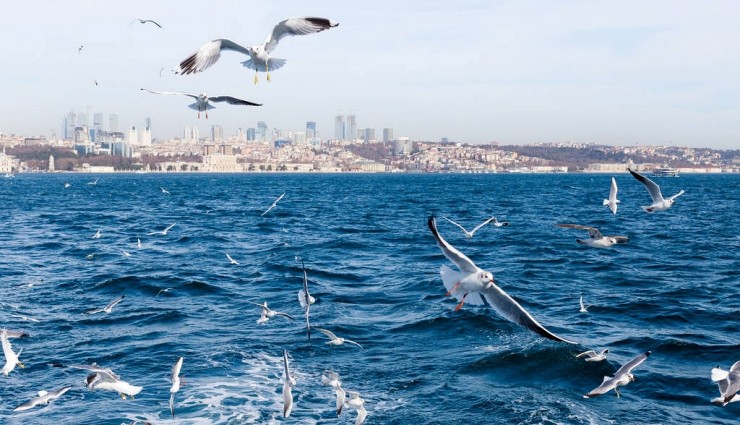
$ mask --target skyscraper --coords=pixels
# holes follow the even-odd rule
[[[393,129],[391,128],[384,128],[383,131],[383,142],[386,143],[390,142],[394,140]]]
[[[316,123],[314,122],[307,122],[306,125],[306,131],[305,133],[307,138],[315,138],[316,136]]]
[[[64,140],[73,140],[75,135],[76,119],[76,114],[72,111],[71,111],[65,115],[64,128]]]
[[[138,145],[138,134],[137,130],[135,126],[133,126],[129,129],[128,133],[128,137],[127,140],[128,144],[133,145]]]
[[[212,125],[211,132],[211,140],[214,142],[218,142],[222,140],[223,140],[223,128],[219,125]]]
[[[256,129],[254,128],[248,128],[246,133],[246,137],[247,141],[252,141],[256,139]]]
[[[345,140],[350,140],[354,139],[356,134],[357,128],[356,115],[346,115]]]
[[[257,140],[264,141],[266,141],[268,136],[267,131],[267,124],[263,121],[259,121],[257,124]]]
[[[95,113],[94,116],[93,123],[93,127],[97,133],[103,130],[102,124],[103,120],[103,114],[101,113]]]
[[[108,131],[112,133],[113,132],[119,132],[118,115],[116,114],[110,114],[109,117],[109,126]]]
[[[345,116],[343,115],[337,115],[335,118],[335,129],[334,138],[338,140],[345,140]]]
[[[365,143],[370,143],[376,141],[375,130],[374,128],[366,128],[365,130],[365,134],[364,139]]]
[[[152,142],[151,131],[149,127],[147,125],[143,131],[141,135],[140,145],[143,146],[151,146]]]

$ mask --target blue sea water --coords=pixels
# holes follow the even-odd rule
[[[719,392],[708,376],[715,365],[726,369],[740,358],[738,323],[740,308],[740,175],[692,175],[657,180],[666,195],[686,190],[671,210],[650,215],[639,208],[650,203],[646,189],[629,175],[616,175],[621,202],[617,216],[600,204],[609,191],[610,175],[446,175],[292,175],[139,174],[135,175],[23,174],[0,181],[0,326],[28,332],[31,337],[10,340],[26,366],[0,378],[0,424],[122,424],[138,419],[157,424],[354,423],[355,412],[348,409],[337,419],[332,389],[321,385],[320,374],[328,368],[339,372],[345,390],[358,390],[366,402],[369,424],[618,424],[737,423],[740,403],[719,407],[709,403]],[[550,341],[504,320],[488,307],[467,306],[455,313],[455,301],[446,297],[438,269],[451,263],[443,257],[425,223],[431,213],[448,217],[470,228],[492,215],[512,223],[508,228],[483,227],[471,240],[449,222],[437,221],[440,233],[481,267],[493,272],[497,283],[554,333],[581,343],[577,346]],[[97,363],[111,368],[127,382],[145,387],[134,400],[123,400],[114,392],[85,389],[85,371],[49,366],[53,363]],[[312,323],[364,345],[333,347],[316,331],[309,344],[297,293],[302,286],[301,260],[305,263],[311,292],[318,300],[311,310]],[[612,393],[593,399],[581,398],[630,358],[649,349],[653,355],[635,371],[636,381],[623,388],[619,399]],[[606,234],[628,235],[628,244],[595,250],[575,243],[585,232],[553,226],[565,222],[592,225]],[[292,416],[282,419],[282,349],[288,349],[297,383]],[[52,405],[14,414],[11,410],[37,393],[67,385],[73,388]],[[182,355],[185,384],[176,395],[176,419],[169,418],[170,367]],[[293,321],[278,317],[258,326],[259,308],[249,302],[264,302],[297,318]],[[574,358],[581,350],[609,347],[609,361],[592,364]],[[127,296],[110,314],[84,315],[86,309],[102,306],[123,293]],[[284,191],[287,195],[264,217],[262,212]],[[579,296],[592,306],[587,314],[579,312]],[[147,235],[176,223],[167,235]],[[230,265],[226,252],[241,264]]]

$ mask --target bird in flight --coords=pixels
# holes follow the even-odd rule
[[[263,216],[276,207],[277,203],[285,196],[285,193],[283,193],[276,199],[268,209],[261,214],[261,216]]]
[[[209,103],[212,102],[225,102],[232,105],[259,106],[263,105],[229,96],[213,96],[209,97],[206,93],[194,94],[181,92],[158,91],[142,88],[141,90],[156,94],[175,95],[182,95],[190,97],[196,100],[196,102],[187,106],[192,109],[198,111],[198,118],[200,118],[200,113],[205,111],[205,118],[208,119],[208,110],[216,108]]]
[[[463,226],[453,221],[448,218],[443,216],[444,219],[460,228],[465,234],[467,238],[471,238],[474,236],[475,232],[492,221],[495,220],[495,217],[492,217],[486,220],[474,228],[470,231],[466,230]]]
[[[137,19],[132,20],[131,23],[133,23],[137,21],[142,24],[151,23],[155,25],[160,28],[162,28],[162,26],[154,20],[137,18]]]

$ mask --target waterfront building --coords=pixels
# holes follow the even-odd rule
[[[346,117],[345,140],[350,140],[356,136],[357,130],[357,120],[355,115],[347,115]]]
[[[135,126],[131,126],[128,132],[127,142],[132,145],[134,145],[138,144],[138,132]]]
[[[218,125],[212,125],[211,130],[211,141],[215,143],[223,140],[223,130],[222,126]]]
[[[257,126],[257,140],[262,141],[267,141],[268,136],[267,131],[267,124],[263,121],[258,121]]]
[[[118,132],[119,130],[119,119],[118,115],[114,113],[109,115],[109,126],[108,131],[112,133],[113,132]]]
[[[394,140],[393,133],[393,129],[391,128],[384,128],[383,131],[383,141],[384,143],[388,143]]]
[[[337,140],[345,140],[345,115],[337,115],[335,118],[335,127],[334,138]]]
[[[307,139],[315,138],[316,136],[316,123],[314,122],[307,122],[306,125],[306,129],[305,134]]]

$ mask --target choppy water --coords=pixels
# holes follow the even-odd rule
[[[650,200],[644,188],[629,175],[617,175],[622,203],[615,217],[600,202],[609,193],[609,175],[160,175],[102,175],[96,187],[87,184],[95,175],[24,175],[0,180],[0,326],[30,332],[31,338],[11,340],[26,366],[0,378],[0,424],[117,424],[143,418],[155,424],[355,423],[353,410],[336,419],[332,390],[320,384],[321,371],[332,368],[340,374],[345,389],[360,391],[369,412],[366,424],[580,424],[737,423],[740,402],[721,408],[708,403],[719,393],[709,378],[710,368],[740,360],[738,324],[740,271],[740,176],[718,175],[658,179],[665,194],[687,190],[670,211],[649,215],[639,208]],[[445,215],[471,227],[493,214],[512,223],[509,228],[484,227],[470,240],[449,223],[439,221],[440,233],[480,266],[494,272],[498,284],[555,333],[580,342],[580,347],[549,341],[504,320],[488,308],[468,306],[455,313],[437,272],[445,260],[425,224],[429,214]],[[86,390],[83,371],[49,367],[48,363],[99,363],[116,371],[125,381],[145,387],[135,400],[121,400],[114,392]],[[361,343],[365,348],[327,346],[318,332],[309,345],[297,296],[303,280],[299,258],[305,262],[313,295],[319,300],[312,308],[312,322]],[[621,400],[611,394],[588,400],[581,397],[624,362],[649,349],[654,354],[634,372],[638,380],[623,389]],[[598,251],[575,243],[585,232],[554,227],[557,222],[577,222],[631,237],[628,244]],[[282,419],[281,350],[288,349],[297,381],[293,415]],[[50,390],[66,385],[74,388],[50,406],[17,414],[11,410],[43,389]],[[184,357],[185,384],[176,396],[177,420],[169,418],[169,370],[179,355]],[[280,317],[258,326],[259,309],[247,301],[263,302],[297,317],[295,323]],[[610,347],[610,361],[591,365],[574,358],[580,350]],[[86,308],[103,306],[122,293],[127,297],[110,314],[84,315]],[[283,191],[286,197],[265,217],[259,216]],[[592,305],[588,314],[578,313],[579,295]],[[146,235],[176,222],[167,236]],[[230,265],[227,252],[241,265]]]

